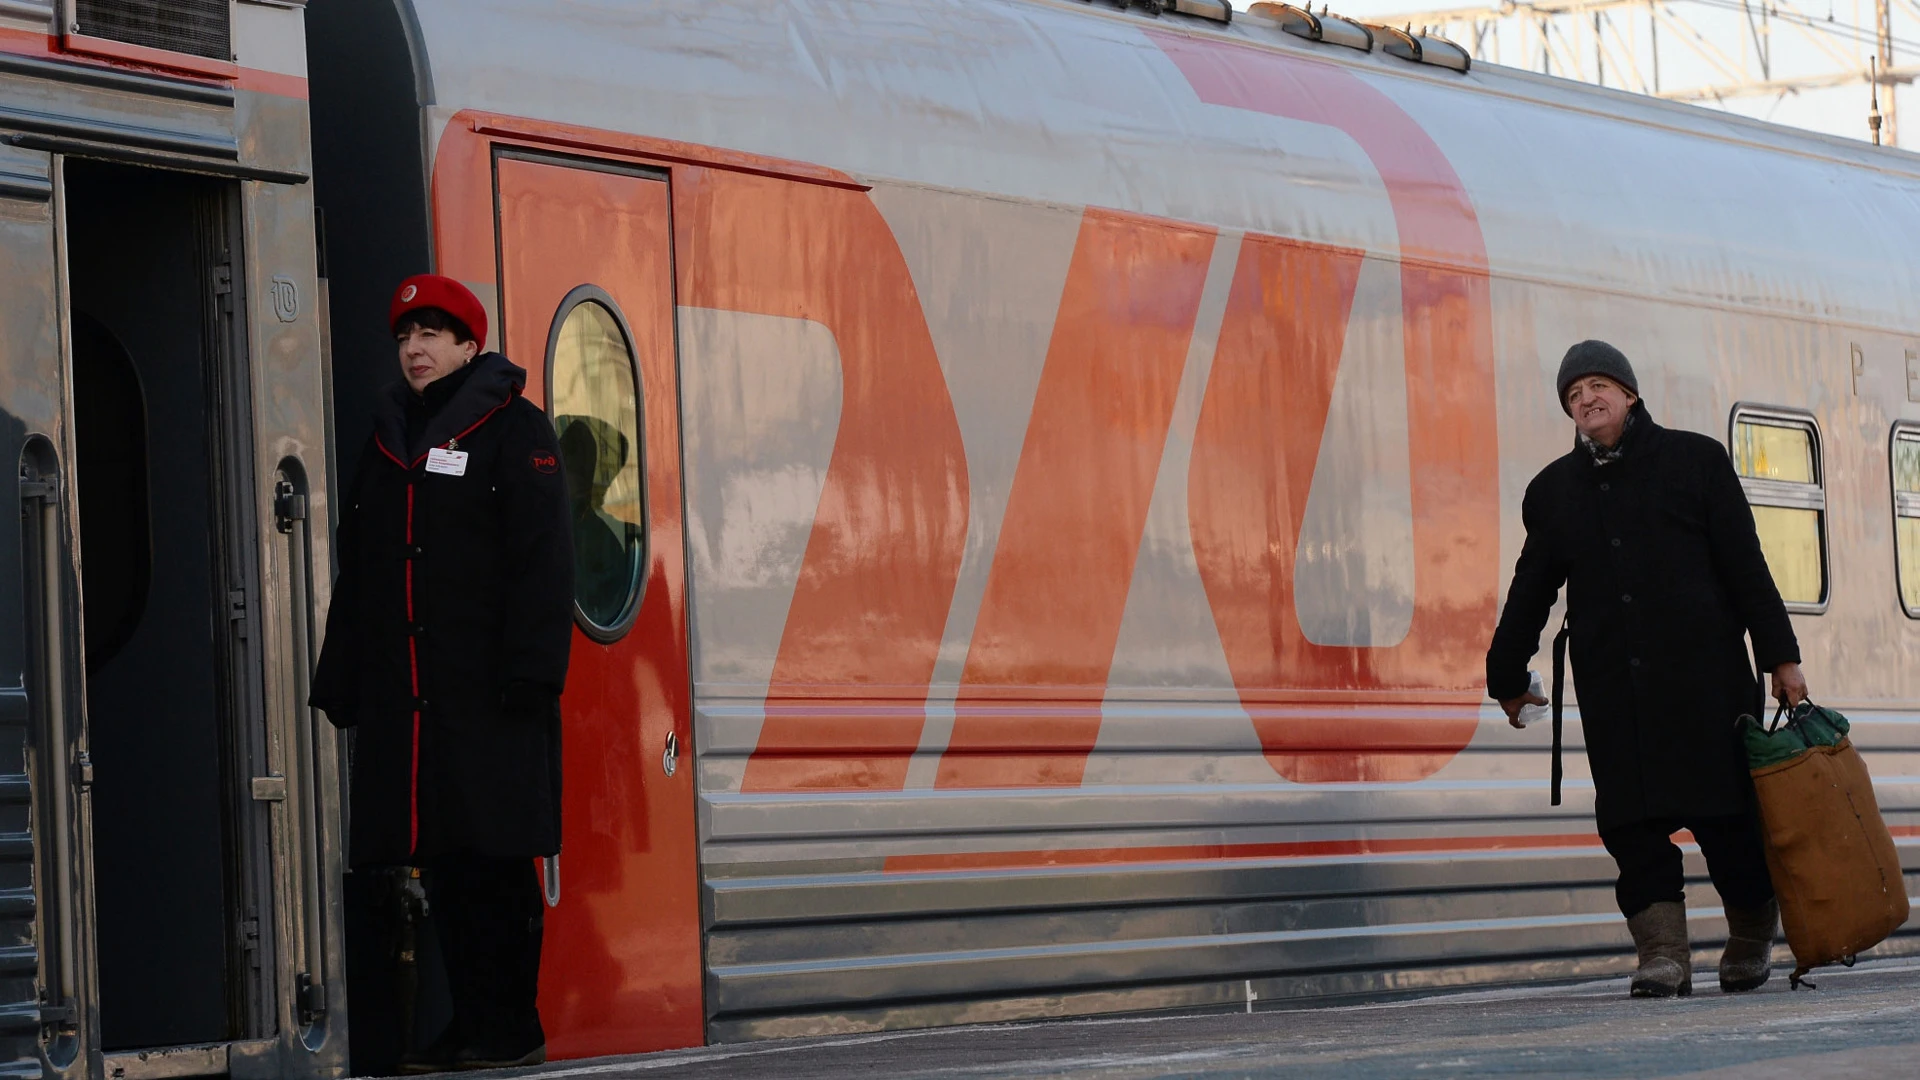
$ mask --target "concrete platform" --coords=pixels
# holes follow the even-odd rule
[[[713,1047],[518,1071],[545,1080],[777,1077],[786,1080],[910,1077],[992,1080],[1041,1077],[1108,1078],[1287,1078],[1291,1080],[1352,1080],[1510,1076],[1787,1080],[1920,1077],[1920,962],[1902,958],[1821,972],[1817,990],[1789,991],[1784,968],[1762,989],[1742,996],[1719,993],[1710,970],[1693,998],[1640,1002],[1625,997],[1626,979],[1438,995],[1401,1000],[1243,1013],[1103,1019],[897,1032]]]

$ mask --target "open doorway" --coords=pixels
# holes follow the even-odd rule
[[[261,972],[273,971],[262,932],[258,807],[244,794],[254,738],[243,620],[250,589],[241,538],[249,520],[225,477],[245,475],[236,411],[245,407],[232,374],[231,209],[236,193],[231,182],[99,163],[69,161],[65,186],[71,308],[75,454],[81,555],[88,736],[93,769],[91,858],[102,1046],[105,1051],[221,1042],[249,1036],[260,1015]]]

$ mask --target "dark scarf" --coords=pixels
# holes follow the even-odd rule
[[[387,455],[405,466],[417,463],[431,447],[442,446],[473,428],[517,395],[525,384],[526,372],[497,353],[483,353],[458,370],[429,384],[421,394],[415,394],[403,380],[395,383],[379,401],[374,411],[375,438]]]
[[[1577,434],[1577,444],[1589,454],[1595,466],[1600,467],[1619,461],[1626,454],[1630,434],[1634,428],[1642,409],[1642,403],[1637,400],[1630,409],[1622,428],[1621,434],[1612,447],[1604,447],[1584,434]]]
[[[430,419],[439,413],[473,374],[474,364],[470,362],[453,372],[428,384],[421,392],[408,394],[405,406],[405,444],[411,452],[417,447]]]

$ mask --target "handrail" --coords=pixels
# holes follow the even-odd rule
[[[48,865],[44,903],[51,916],[42,948],[46,982],[43,1026],[70,1031],[78,1025],[75,1003],[80,985],[74,891],[76,876],[74,785],[87,779],[72,756],[65,677],[66,627],[64,618],[65,548],[62,537],[61,490],[54,449],[43,437],[30,440],[18,464],[23,534],[28,546],[28,601],[36,623],[34,644],[37,654],[28,694],[40,696],[35,783],[45,785]]]
[[[316,743],[317,711],[308,704],[313,664],[311,531],[305,470],[298,459],[291,457],[281,460],[274,490],[273,511],[277,530],[287,537],[287,546],[293,689],[295,697],[293,741],[295,761],[290,776],[296,870],[301,895],[300,936],[303,952],[296,988],[296,1004],[302,1023],[311,1025],[327,1013],[325,974],[326,874],[319,804],[321,781]]]

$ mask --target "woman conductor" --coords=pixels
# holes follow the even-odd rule
[[[445,1033],[402,1063],[411,1072],[524,1065],[544,1061],[545,1039],[536,1005],[543,906],[535,859],[558,853],[560,837],[560,697],[572,632],[572,550],[566,484],[553,428],[544,413],[521,396],[527,373],[496,352],[484,352],[486,312],[472,292],[450,278],[421,274],[400,284],[389,310],[403,377],[379,403],[373,431],[345,497],[337,541],[339,568],[311,700],[339,727],[356,727],[351,785],[351,855],[354,866],[420,866],[445,956],[455,1015]]]

